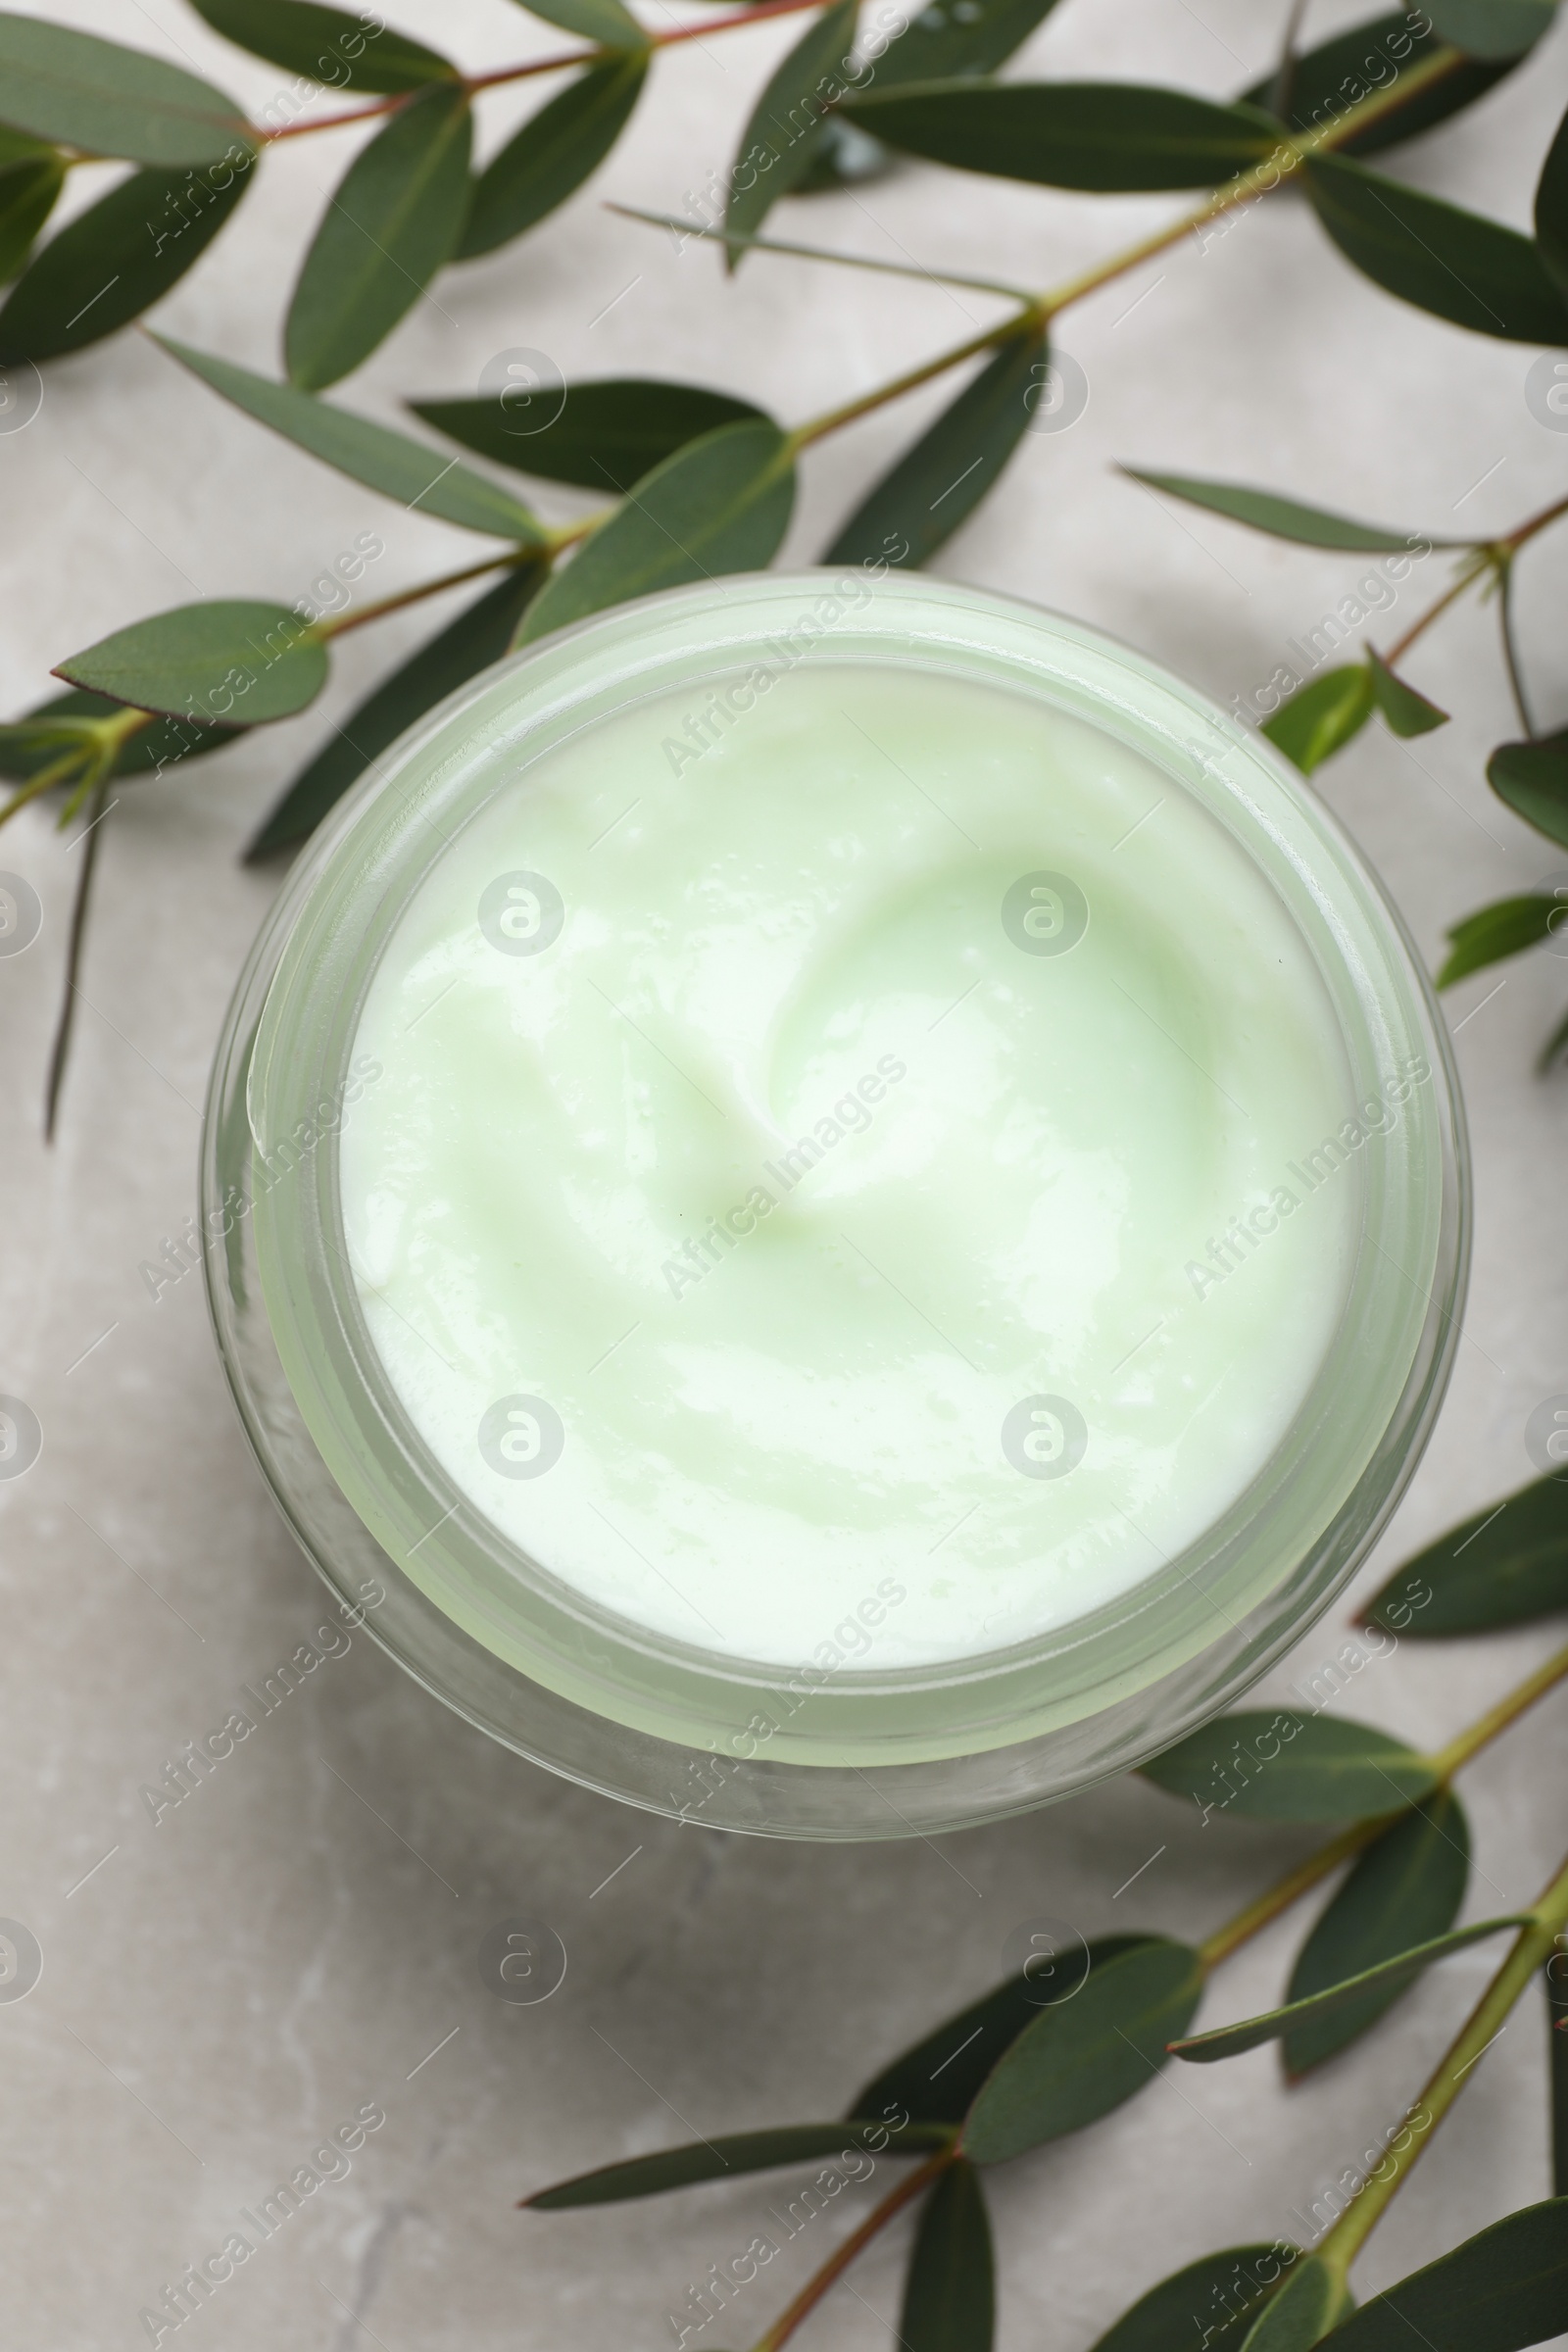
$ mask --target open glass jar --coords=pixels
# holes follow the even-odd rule
[[[227,1015],[207,1108],[202,1204],[213,1319],[245,1428],[284,1516],[321,1576],[423,1685],[516,1751],[607,1793],[713,1826],[823,1839],[925,1834],[1024,1810],[1137,1764],[1235,1698],[1333,1600],[1386,1524],[1429,1435],[1455,1345],[1469,1232],[1462,1118],[1444,1026],[1398,918],[1334,819],[1270,748],[1158,667],[1094,632],[1010,601],[912,576],[822,573],[727,578],[620,607],[497,664],[412,730],[317,833],[263,929]]]

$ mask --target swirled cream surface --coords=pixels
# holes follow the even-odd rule
[[[896,1670],[995,1652],[1090,1615],[1151,1579],[1239,1499],[1299,1411],[1341,1314],[1360,1222],[1361,1160],[1347,1143],[1351,1087],[1330,1003],[1300,933],[1248,855],[1177,782],[1096,729],[1003,690],[914,667],[760,662],[707,693],[629,708],[524,765],[439,857],[396,925],[369,987],[354,1049],[381,1066],[341,1134],[342,1214],[363,1311],[396,1396],[458,1488],[548,1575],[644,1630],[747,1660]]]

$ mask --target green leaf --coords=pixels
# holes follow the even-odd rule
[[[942,2175],[923,2207],[911,2253],[897,2336],[905,2352],[991,2352],[995,2323],[995,2273],[991,2231],[982,2184],[975,2169],[960,2156]]]
[[[50,142],[58,141],[95,155],[156,166],[203,165],[253,153],[255,136],[235,102],[204,80],[146,53],[31,17],[0,11],[0,114],[6,123]]]
[[[1536,1073],[1539,1077],[1546,1077],[1557,1060],[1568,1049],[1568,1014],[1565,1015],[1550,1034],[1538,1054],[1535,1065]]]
[[[1288,1987],[1287,2002],[1297,2003],[1448,1932],[1461,1907],[1469,1875],[1469,1826],[1457,1796],[1441,1788],[1394,1825],[1364,1850],[1313,1928],[1297,1960]],[[1399,1985],[1369,1992],[1363,2001],[1344,2004],[1317,2020],[1303,2019],[1284,2034],[1283,2058],[1289,2079],[1298,2080],[1365,2033],[1399,1996]]]
[[[1307,2352],[1326,2335],[1350,2302],[1343,2278],[1319,2257],[1313,2256],[1292,2270],[1241,2341],[1238,2352]]]
[[[1374,705],[1374,684],[1369,664],[1363,663],[1336,667],[1296,692],[1260,729],[1303,773],[1309,774],[1355,736],[1370,717]]]
[[[177,609],[131,625],[59,663],[54,674],[122,704],[183,717],[251,725],[287,716],[309,705],[324,683],[328,665],[327,650],[298,613],[276,604],[255,601],[216,600]]]
[[[558,570],[530,608],[516,641],[523,645],[595,612],[664,587],[727,572],[763,568],[772,559],[788,525],[795,491],[789,443],[776,426],[761,419],[723,426],[691,443],[647,474],[566,566]]]
[[[1487,766],[1488,779],[1500,799],[1524,819],[1552,840],[1568,845],[1568,729],[1534,741],[1504,744],[1492,754]]]
[[[0,310],[0,361],[44,360],[75,352],[107,337],[156,303],[191,268],[222,226],[246,190],[251,160],[247,154],[242,172],[221,164],[202,171],[151,170],[136,172],[73,220],[36,254]]]
[[[1517,2211],[1372,2300],[1327,2339],[1339,2352],[1518,2352],[1568,2331],[1568,2199],[1559,2197]]]
[[[950,2143],[952,2132],[909,2125],[891,2137],[889,2125],[865,2121],[816,2123],[742,2133],[618,2162],[567,2180],[520,2201],[525,2207],[546,2212],[642,2197],[704,2181],[791,2165],[815,2156],[859,2150],[896,2155],[920,2155]]]
[[[1373,648],[1367,648],[1375,706],[1391,730],[1401,739],[1420,735],[1447,722],[1449,715],[1396,674]]]
[[[844,525],[822,560],[825,564],[850,564],[877,559],[913,568],[927,562],[992,489],[1030,421],[1030,394],[1042,391],[1048,340],[1043,330],[1006,342],[909,450],[874,487]],[[905,552],[895,556],[889,552],[900,541]]]
[[[12,280],[24,267],[37,235],[53,208],[64,183],[65,173],[61,163],[51,160],[0,172],[0,284]]]
[[[534,429],[508,397],[410,402],[413,412],[450,438],[491,460],[537,478],[560,480],[599,490],[623,489],[692,441],[725,424],[760,417],[762,413],[746,401],[696,386],[651,379],[596,379],[570,386],[554,419]]]
[[[948,166],[1040,184],[1097,192],[1157,191],[1215,186],[1272,153],[1280,141],[1279,125],[1255,108],[1215,102],[1176,90],[1131,83],[981,83],[956,78],[881,94],[876,89],[845,103],[847,118],[895,148]]]
[[[1092,2352],[1190,2352],[1196,2341],[1206,2352],[1236,2352],[1261,2302],[1274,2291],[1296,2256],[1295,2249],[1281,2244],[1256,2244],[1228,2248],[1200,2258],[1147,2291],[1092,2348]]]
[[[461,464],[444,461],[436,451],[394,430],[343,411],[291,385],[276,383],[237,365],[162,336],[153,338],[177,361],[242,411],[351,478],[415,509],[462,527],[529,544],[541,543],[544,534],[537,517],[505,490]]]
[[[1387,1992],[1392,1998],[1404,1990],[1429,1965],[1479,1940],[1529,1921],[1529,1913],[1496,1918],[1428,1940],[1304,1999],[1242,2022],[1170,2043],[1171,2053],[1193,2063],[1211,2063],[1243,2054],[1300,2028],[1310,2027],[1345,2010],[1360,2007],[1367,1996]]]
[[[610,49],[632,49],[646,47],[648,36],[620,0],[526,0],[529,12],[582,38]]]
[[[1543,1972],[1547,2015],[1548,2076],[1550,2090],[1550,2123],[1552,2149],[1552,2186],[1557,2197],[1568,2195],[1568,1954],[1561,1948],[1560,1943]]]
[[[1497,338],[1549,345],[1568,344],[1568,300],[1550,275],[1534,242],[1511,228],[1372,172],[1356,164],[1319,153],[1302,167],[1308,193],[1327,233],[1356,268],[1391,294],[1457,325]]]
[[[1419,1801],[1435,1788],[1438,1776],[1429,1760],[1381,1732],[1343,1719],[1285,1710],[1255,1710],[1220,1717],[1141,1767],[1143,1776],[1174,1794],[1191,1794],[1204,1812],[1231,1809],[1238,1817],[1304,1822],[1346,1821],[1375,1817]]]
[[[851,2116],[885,2113],[899,2108],[920,2123],[961,2124],[980,2088],[1005,2050],[1042,2012],[1040,1988],[1019,1973],[947,2020],[890,2063],[861,2089],[849,2111]],[[1093,1972],[1123,1952],[1146,1944],[1146,1936],[1123,1936],[1099,1939],[1088,1947],[1088,1968]]]
[[[390,332],[456,248],[466,215],[471,121],[466,92],[435,85],[410,100],[358,154],[331,200],[303,265],[284,328],[286,368],[290,380],[305,390],[320,390],[355,369]]]
[[[816,133],[828,108],[822,85],[828,84],[828,94],[847,88],[842,70],[854,47],[858,0],[840,0],[809,20],[804,35],[780,63],[764,88],[744,129],[729,179],[730,192],[725,217],[725,228],[740,235],[755,235],[774,202],[795,187],[812,163]],[[740,256],[732,249],[725,258],[730,270],[737,267]]]
[[[1056,4],[1056,0],[933,0],[933,4],[911,16],[875,63],[875,85],[878,89],[898,85],[994,74],[1033,32]]]
[[[1179,499],[1276,537],[1310,547],[1356,552],[1406,552],[1414,547],[1446,544],[1427,540],[1421,534],[1362,523],[1272,492],[1202,478],[1160,473],[1124,466],[1119,469],[1134,479]]]
[[[74,722],[118,715],[123,706],[106,696],[73,689],[50,699],[13,727],[0,727],[0,776],[12,781],[25,781],[52,759],[64,738],[61,729]],[[125,775],[158,774],[180,762],[222,748],[244,729],[160,717],[120,744],[108,773]]]
[[[1310,131],[1343,116],[1349,106],[1391,83],[1390,68],[1402,75],[1446,45],[1435,31],[1416,32],[1411,13],[1397,12],[1351,28],[1298,57],[1292,74],[1285,121],[1294,131]],[[1409,96],[1336,148],[1341,155],[1359,156],[1383,150],[1437,125],[1474,103],[1516,67],[1517,58],[1500,64],[1466,63]],[[1246,99],[1273,113],[1277,74],[1273,71],[1244,93]]]
[[[1568,1480],[1547,1475],[1453,1528],[1396,1571],[1367,1606],[1362,1622],[1408,1639],[1445,1639],[1524,1623],[1568,1609]]]
[[[474,181],[465,224],[453,258],[463,260],[485,254],[513,240],[556,209],[588,178],[612,148],[635,106],[647,74],[647,54],[620,58],[580,74],[529,119]]]
[[[1534,215],[1537,245],[1543,260],[1561,291],[1568,292],[1568,114],[1557,129],[1544,165],[1537,186]]]
[[[545,563],[528,563],[514,567],[381,682],[333,732],[275,806],[246,850],[246,862],[258,862],[304,840],[348,788],[408,727],[469,678],[505,655],[520,615],[547,572]]]
[[[450,61],[373,17],[358,18],[312,0],[191,0],[191,5],[214,29],[239,47],[294,74],[358,94],[395,94],[417,89],[434,80],[453,77],[458,70]]]
[[[999,2060],[974,2101],[963,2131],[962,2149],[978,2165],[1004,2161],[1042,2142],[1082,2129],[1129,2099],[1160,2069],[1167,2044],[1182,2033],[1197,2009],[1204,1981],[1199,1955],[1185,1944],[1150,1937],[1093,1969],[1074,1998],[1041,2011]]]
[[[1439,38],[1457,47],[1473,57],[1485,60],[1513,60],[1533,47],[1554,21],[1556,0],[1430,0],[1425,10]]]
[[[1553,925],[1563,909],[1561,899],[1534,892],[1506,899],[1480,909],[1447,931],[1450,950],[1437,976],[1436,987],[1445,989],[1476,971],[1535,946],[1553,933]]]

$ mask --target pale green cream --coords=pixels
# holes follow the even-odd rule
[[[1221,1517],[1278,1446],[1321,1364],[1344,1302],[1360,1221],[1361,1159],[1306,1156],[1351,1118],[1350,1082],[1329,1000],[1298,931],[1251,861],[1178,784],[1109,737],[1027,700],[935,671],[817,662],[738,690],[707,722],[691,699],[648,702],[581,733],[519,773],[437,860],[388,941],[354,1044],[381,1066],[341,1134],[342,1207],[353,1265],[373,1342],[415,1424],[457,1484],[549,1573],[641,1628],[746,1659],[892,1669],[969,1658],[1064,1626],[1133,1589]]]

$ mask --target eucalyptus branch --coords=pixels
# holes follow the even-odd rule
[[[819,2268],[770,2328],[760,2337],[751,2352],[777,2352],[868,2243],[956,2160],[956,2134],[953,2145],[940,2149],[910,2171]]]

